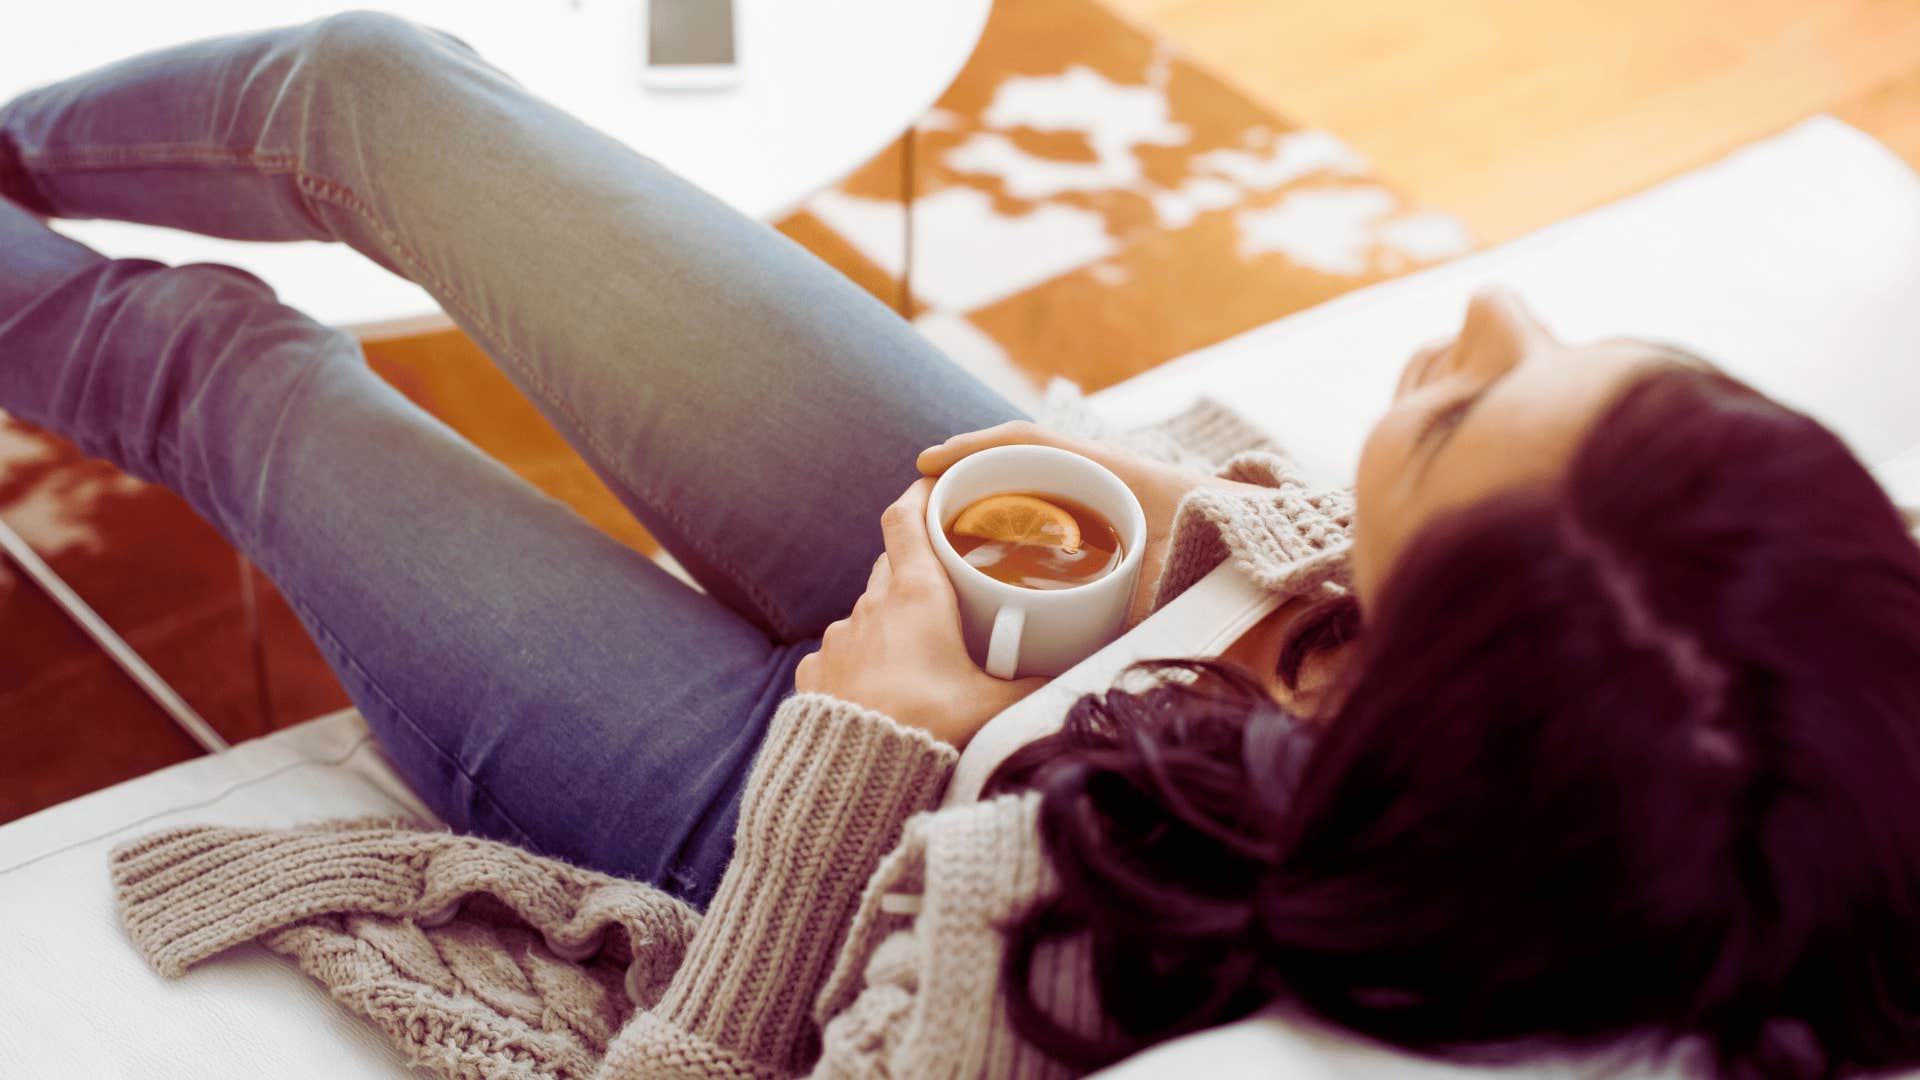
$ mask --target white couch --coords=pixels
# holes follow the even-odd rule
[[[1470,289],[1489,280],[1515,285],[1564,336],[1654,335],[1684,342],[1836,426],[1906,503],[1920,502],[1920,179],[1878,144],[1831,119],[1817,119],[1660,188],[1457,263],[1350,295],[1179,360],[1094,397],[1101,412],[1122,421],[1152,420],[1206,391],[1218,394],[1283,438],[1319,480],[1337,483],[1350,474],[1360,436],[1413,345],[1453,332]],[[406,1072],[395,1053],[306,978],[258,947],[242,948],[172,983],[151,975],[120,935],[108,890],[105,853],[116,840],[169,823],[199,821],[268,826],[399,809],[426,814],[384,761],[358,715],[346,711],[84,797],[0,828],[0,1078],[392,1077]],[[1109,1070],[1125,1080],[1204,1071],[1210,1080],[1249,1077],[1453,1076],[1467,1071],[1420,1061],[1272,1016],[1243,1022],[1163,1046]],[[1536,1066],[1508,1071],[1517,1076],[1571,1075],[1573,1070]]]

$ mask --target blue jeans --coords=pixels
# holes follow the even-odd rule
[[[523,91],[455,38],[389,17],[360,13],[158,51],[29,93],[0,109],[0,196],[0,258],[0,407],[180,494],[276,582],[409,783],[452,826],[665,887],[703,904],[726,866],[743,782],[773,712],[826,625],[851,610],[882,547],[877,515],[915,479],[914,454],[952,435],[1020,416],[1018,410],[954,365],[889,310],[771,228],[743,217],[651,161]],[[428,289],[707,591],[703,596],[516,477],[370,373],[354,340],[280,304],[260,280],[230,267],[110,259],[50,231],[22,207],[57,216],[116,218],[250,240],[339,240]]]

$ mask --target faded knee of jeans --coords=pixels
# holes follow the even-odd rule
[[[303,66],[308,74],[338,90],[367,89],[377,93],[384,87],[389,87],[394,76],[433,70],[435,66],[455,57],[473,57],[473,50],[453,35],[383,12],[356,10],[330,15],[308,24],[298,46]]]

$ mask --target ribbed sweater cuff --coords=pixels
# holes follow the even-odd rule
[[[823,694],[801,692],[778,708],[743,798],[734,856],[676,980],[654,1012],[661,1020],[707,1043],[787,1071],[804,1071],[817,1052],[817,1034],[809,1015],[811,1001],[833,962],[864,886],[884,853],[895,846],[906,818],[936,805],[958,756],[953,748],[870,709]]]
[[[419,901],[422,857],[430,844],[423,834],[381,829],[346,835],[327,832],[275,832],[196,826],[165,830],[119,846],[111,853],[110,870],[124,927],[136,947],[158,974],[175,978],[200,961],[267,932],[314,915],[338,911],[401,913]]]
[[[786,1080],[794,1071],[756,1060],[680,1028],[645,1010],[636,1012],[604,1058],[594,1080]]]

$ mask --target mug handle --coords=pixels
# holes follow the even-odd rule
[[[989,675],[1004,679],[1014,679],[1024,625],[1025,613],[1023,608],[1008,605],[997,612],[990,632],[985,669]]]

